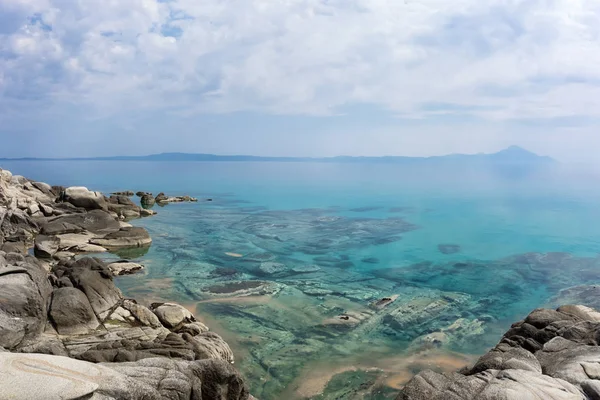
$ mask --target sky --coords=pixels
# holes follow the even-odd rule
[[[0,0],[0,157],[50,157],[140,155],[167,152],[185,152],[290,156],[383,155],[427,156],[454,153],[494,152],[514,144],[563,161],[597,162],[600,141],[600,0],[89,0]]]

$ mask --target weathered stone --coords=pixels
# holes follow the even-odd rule
[[[136,273],[140,272],[144,269],[143,265],[131,262],[125,261],[119,261],[109,264],[108,263],[108,267],[114,275],[118,276],[119,275],[127,275]]]
[[[66,223],[77,226],[87,231],[100,235],[118,231],[120,228],[119,222],[108,213],[101,210],[94,210],[88,212],[64,215],[52,218],[47,221],[50,223]],[[69,232],[73,234],[78,232]]]
[[[155,205],[155,198],[150,194],[145,194],[142,196],[140,201],[142,205],[142,207],[151,207]]]
[[[107,235],[102,238],[91,239],[90,243],[109,248],[138,247],[143,247],[148,246],[153,242],[145,228],[137,227],[133,227],[131,228],[122,228],[118,231]]]
[[[93,310],[100,321],[103,321],[123,300],[121,292],[117,289],[112,280],[112,274],[102,262],[93,258],[83,258],[73,262],[68,262],[55,267],[55,271],[59,277],[64,276],[68,277],[76,288],[84,292],[88,299]]]
[[[163,326],[158,318],[151,310],[144,306],[138,304],[131,300],[125,300],[123,303],[123,308],[127,309],[141,324],[155,328],[159,328]]]
[[[98,328],[99,323],[86,295],[78,289],[72,287],[56,288],[52,296],[52,301],[49,315],[60,335],[75,335],[86,334]]]
[[[37,257],[46,258],[51,258],[59,250],[60,240],[56,236],[52,236],[38,235],[35,240],[34,252]]]
[[[46,278],[47,274],[44,269],[28,257],[29,262],[20,262],[20,267],[12,266],[0,267],[0,347],[11,349],[23,344],[30,340],[34,340],[44,329],[47,319],[47,311],[51,288]],[[6,261],[10,262],[11,258],[7,254]]]
[[[77,207],[85,208],[87,210],[107,210],[107,203],[104,196],[99,192],[93,192],[84,187],[68,187],[62,194],[62,200],[70,203]]]
[[[173,303],[156,303],[151,306],[151,310],[153,311],[164,326],[168,328],[175,328],[184,323],[194,322],[195,318],[191,312],[181,305]]]

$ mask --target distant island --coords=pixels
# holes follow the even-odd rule
[[[499,152],[490,154],[454,154],[442,156],[420,157],[398,156],[371,156],[367,157],[359,156],[313,157],[277,157],[242,155],[222,155],[195,153],[165,153],[143,156],[124,156],[77,158],[0,158],[0,161],[111,161],[157,161],[165,162],[182,161],[227,162],[316,162],[339,163],[379,163],[402,164],[415,163],[448,162],[458,163],[467,162],[478,162],[508,164],[552,164],[558,161],[546,156],[540,156],[518,146],[512,146]]]

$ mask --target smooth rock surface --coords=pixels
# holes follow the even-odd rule
[[[71,287],[57,288],[53,292],[52,301],[49,315],[58,333],[62,335],[75,335],[86,334],[98,328],[100,325],[86,295],[78,289]]]
[[[175,328],[184,323],[194,322],[195,318],[191,312],[181,305],[173,303],[158,303],[152,305],[151,309],[162,323],[162,324],[168,328]]]
[[[77,207],[85,208],[87,210],[107,210],[107,203],[105,197],[99,192],[93,192],[84,187],[68,187],[62,194],[62,199],[67,202]]]

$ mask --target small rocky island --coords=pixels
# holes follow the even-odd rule
[[[138,192],[142,208],[130,199],[134,192],[119,192],[108,197],[81,187],[64,188],[36,182],[0,169],[0,399],[166,399],[239,400],[252,399],[243,378],[233,366],[234,356],[229,346],[183,306],[173,303],[142,304],[123,295],[113,282],[113,276],[136,272],[143,266],[123,260],[106,264],[92,254],[146,248],[153,241],[145,229],[133,226],[127,221],[153,215],[152,205],[197,200],[188,196],[174,197]],[[536,309],[523,321],[515,323],[496,346],[471,367],[447,375],[428,370],[421,372],[408,382],[397,396],[399,400],[508,399],[600,399],[600,313],[583,306],[566,305],[555,310]],[[380,299],[371,305],[374,310],[384,309],[399,300],[397,295]],[[346,312],[336,323],[354,324],[357,316]],[[277,273],[278,264],[265,265],[264,274]],[[447,255],[460,250],[448,244],[439,250]],[[343,399],[362,398],[349,393]],[[379,260],[366,258],[363,263],[375,263]],[[217,293],[223,288],[217,287],[212,290]]]

